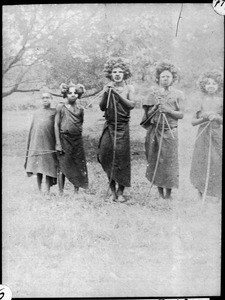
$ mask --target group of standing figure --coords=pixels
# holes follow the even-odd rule
[[[60,193],[64,191],[65,177],[73,184],[76,194],[80,188],[88,188],[88,174],[82,136],[82,127],[84,119],[84,109],[77,101],[85,91],[84,86],[80,84],[62,84],[60,88],[65,101],[59,103],[55,109],[51,108],[51,93],[42,94],[43,108],[35,113],[29,134],[25,166],[28,177],[36,173],[39,190],[41,190],[42,178],[46,174],[46,185],[48,193],[52,185],[58,182]],[[178,131],[178,121],[184,117],[184,93],[173,87],[173,83],[178,79],[178,72],[175,66],[168,62],[160,62],[156,67],[155,78],[157,85],[150,88],[142,103],[144,112],[140,125],[147,130],[145,142],[145,151],[147,162],[146,178],[153,184],[157,186],[160,197],[170,199],[172,188],[179,188]],[[113,201],[123,202],[127,200],[124,196],[124,189],[131,186],[131,167],[129,126],[130,112],[135,106],[135,90],[133,86],[127,83],[127,79],[131,77],[131,72],[128,64],[121,58],[111,58],[106,62],[104,71],[106,76],[110,81],[103,90],[99,108],[104,112],[105,122],[99,142],[97,153],[97,158],[108,178],[111,191],[111,197]],[[214,70],[200,75],[198,82],[201,93],[200,99],[196,99],[195,111],[192,122],[193,126],[199,125],[198,131],[193,153],[190,177],[192,183],[199,192],[200,196],[204,194],[221,198],[222,170],[222,134],[223,112],[223,101],[220,95],[223,84],[223,78],[221,72]]]

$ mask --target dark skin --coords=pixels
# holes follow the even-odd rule
[[[211,122],[215,122],[221,125],[222,123],[223,125],[223,119],[219,114],[215,114],[215,113],[211,111],[209,111],[202,113],[198,113],[196,117],[196,113],[194,116],[191,123],[192,123],[193,126],[196,126],[205,123]],[[201,199],[202,195],[202,192],[198,191],[199,196]]]
[[[74,87],[70,87],[67,93],[66,104],[65,104],[67,108],[71,111],[75,113],[79,112],[79,108],[77,106],[76,102],[78,98],[78,93],[77,93],[75,88]],[[56,141],[56,146],[55,148],[61,156],[63,153],[63,151],[60,138],[60,117],[61,105],[59,105],[56,109],[55,123],[54,125]],[[63,193],[65,182],[65,175],[61,172],[60,171],[58,175],[59,189],[61,196]],[[79,188],[79,187],[74,186],[74,191],[77,195]]]
[[[180,103],[180,107],[178,111],[173,110],[168,104],[163,102],[163,98],[159,96],[158,95],[157,100],[158,104],[153,106],[151,110],[152,110],[151,114],[152,113],[158,108],[160,113],[167,114],[171,116],[175,119],[182,119],[184,115],[184,107],[182,103]],[[173,84],[173,77],[172,73],[167,70],[165,70],[160,74],[159,79],[159,85],[165,90],[163,91],[168,91],[170,86]],[[172,189],[168,188],[165,188],[165,194],[163,187],[156,187],[158,188],[159,196],[166,199],[171,199],[171,195]]]
[[[39,191],[41,192],[41,188],[42,184],[43,174],[39,173],[37,173],[37,183]],[[50,191],[50,185],[51,187],[50,183],[50,179],[51,180],[49,176],[46,175],[46,192],[49,193]]]
[[[218,114],[213,113],[215,112],[208,111],[201,114],[198,114],[198,117],[194,116],[192,120],[192,125],[194,126],[199,125],[206,122],[210,121],[217,122],[219,124],[223,124],[223,118]]]
[[[124,71],[120,68],[115,68],[112,70],[111,79],[112,81],[105,86],[103,90],[104,90],[104,93],[102,99],[100,103],[100,109],[105,112],[107,105],[108,97],[109,93],[113,93],[112,94],[117,96],[118,101],[126,107],[131,110],[135,107],[134,93],[130,89],[128,96],[128,98],[126,98],[120,94],[117,90],[121,89],[122,91],[123,87]],[[115,201],[117,200],[122,202],[124,201],[123,197],[123,193],[125,188],[123,185],[118,184],[118,188],[116,192],[116,183],[113,179],[110,184],[110,188],[112,193],[112,200]]]
[[[203,112],[199,112],[193,116],[192,121],[192,125],[195,126],[205,123],[212,122],[214,122],[220,125],[223,124],[223,117],[220,115],[212,111],[207,111]],[[214,92],[210,93],[213,97],[213,94],[217,92],[218,87],[216,88],[215,88]],[[202,192],[198,190],[198,194],[201,199],[202,196]],[[212,100],[213,102],[213,98],[212,96]]]
[[[42,96],[42,107],[45,109],[49,109],[51,107],[51,103],[50,102],[52,98],[52,96],[48,93],[43,93]],[[43,176],[43,174],[39,173],[37,173],[37,183],[39,191],[41,192]],[[46,183],[46,191],[48,195],[50,191],[50,186],[51,179],[50,177],[46,175],[46,180],[45,185]]]
[[[133,109],[135,105],[135,101],[133,100],[132,100],[134,95],[132,91],[130,91],[129,96],[129,100],[123,97],[113,88],[112,84],[108,84],[104,89],[105,92],[104,93],[102,99],[100,103],[100,107],[103,112],[106,109],[108,96],[109,92],[110,88],[111,89],[111,93],[118,96],[120,102],[125,106],[130,109]]]

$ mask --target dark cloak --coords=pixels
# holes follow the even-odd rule
[[[113,180],[119,184],[127,187],[131,187],[131,173],[130,142],[129,127],[130,109],[126,108],[123,104],[119,102],[117,98],[118,96],[114,95],[116,107],[117,119],[116,141],[114,165],[112,167],[113,159],[114,146],[115,128],[115,106],[114,108],[112,93],[109,100],[109,107],[105,111],[105,117],[106,121],[104,125],[102,134],[100,138],[98,149],[98,160],[102,166],[103,169],[106,173],[109,179]]]
[[[24,166],[28,176],[39,173],[46,175],[52,178],[50,185],[56,184],[57,172],[57,160],[56,153],[53,152],[48,154],[44,154],[46,150],[55,151],[55,144],[54,123],[54,119],[56,111],[55,109],[51,108],[46,109],[42,108],[34,114],[28,137],[27,149],[26,156],[25,164]]]
[[[148,111],[150,112],[153,105],[157,104],[157,97],[160,93],[163,98],[163,101],[174,110],[179,111],[180,102],[184,100],[184,96],[182,92],[171,87],[167,93],[162,93],[160,88],[152,87],[148,96],[142,104],[146,106],[147,112],[145,114],[141,124],[145,123],[145,128],[147,131],[145,142],[145,150],[147,162],[146,178],[156,186],[164,188],[179,188],[179,172],[178,149],[178,120],[164,112],[164,116],[158,112],[149,116]],[[158,165],[156,168],[157,157],[158,157],[160,141],[162,136],[162,142],[161,151],[159,155]],[[164,131],[162,131],[163,127],[162,124],[164,118]],[[153,175],[156,169],[155,177],[153,179]],[[149,120],[146,123],[145,120]],[[166,117],[167,123],[165,120]]]
[[[88,174],[87,170],[85,154],[83,144],[82,130],[83,118],[83,110],[81,107],[78,113],[74,113],[69,110],[65,105],[62,105],[60,112],[60,138],[63,151],[63,154],[58,154],[59,169],[74,186],[78,187],[87,188],[88,186]]]

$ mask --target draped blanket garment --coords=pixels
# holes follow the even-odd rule
[[[49,176],[51,179],[50,185],[56,184],[57,172],[57,160],[56,153],[51,153],[45,154],[45,150],[50,150],[55,151],[54,117],[56,110],[52,108],[44,109],[44,108],[39,110],[34,114],[28,137],[27,149],[26,156],[25,164],[24,166],[28,176],[39,173]]]
[[[146,178],[151,182],[152,182],[157,160],[160,142],[162,136],[163,134],[162,144],[154,180],[154,185],[164,188],[178,188],[179,184],[179,175],[178,152],[178,138],[177,125],[178,121],[168,114],[164,113],[172,130],[172,135],[167,124],[162,114],[156,112],[154,116],[151,117],[148,113],[153,105],[157,104],[156,100],[156,96],[160,94],[164,99],[164,103],[167,103],[174,110],[179,111],[179,103],[184,100],[184,96],[182,92],[171,87],[167,93],[164,93],[160,88],[152,87],[147,97],[142,104],[148,107],[148,112],[144,116],[142,122],[150,117],[150,121],[148,122],[147,131],[145,142],[145,152],[147,161]],[[162,125],[164,121],[164,132],[162,132]]]
[[[208,160],[209,148],[210,130],[211,132],[211,149],[210,158],[209,177],[209,181],[206,194],[209,196],[221,197],[222,181],[222,126],[215,122],[212,122],[208,127],[207,124],[201,124],[198,129],[197,136],[199,135],[195,143],[194,148],[191,166],[190,179],[192,184],[196,188],[202,193],[204,192],[205,188]],[[218,98],[205,98],[200,104],[196,110],[196,117],[198,118],[202,112],[207,111],[213,111],[218,114],[222,115],[222,99]]]
[[[81,107],[78,113],[74,113],[69,110],[65,105],[62,105],[60,112],[60,137],[62,148],[64,152],[63,154],[59,154],[58,157],[59,169],[74,186],[78,187],[87,188],[88,186],[88,174],[87,170],[85,154],[83,144],[82,132],[83,116],[83,110]]]
[[[116,104],[117,116],[117,125],[116,142],[115,157],[114,166],[112,166],[113,158],[114,143],[115,129],[115,110],[113,102],[113,97],[111,93],[109,101],[109,107],[105,111],[105,117],[106,121],[103,130],[102,134],[100,138],[98,152],[98,160],[101,164],[103,169],[106,173],[109,179],[111,179],[111,173],[113,167],[112,180],[126,187],[130,187],[131,183],[130,142],[129,126],[130,110],[118,101],[117,95],[114,95],[115,100]],[[123,97],[127,97],[127,86],[125,86],[123,93]]]

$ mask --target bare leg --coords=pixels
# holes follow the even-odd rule
[[[65,182],[65,175],[61,172],[59,172],[58,175],[58,182],[60,194],[62,195],[63,193]]]
[[[123,194],[125,187],[124,186],[119,184],[118,190],[117,193],[118,196],[123,195]]]
[[[166,188],[166,194],[165,199],[171,199],[171,193],[172,189]]]
[[[41,188],[42,182],[43,174],[39,173],[37,173],[37,183],[39,191],[41,192]]]
[[[118,202],[124,202],[127,200],[123,197],[123,193],[125,188],[124,186],[119,184],[118,191],[117,192],[118,198]]]
[[[164,192],[162,187],[158,187],[159,196],[162,198],[164,198]]]
[[[115,201],[116,201],[117,196],[116,193],[116,184],[114,180],[112,180],[110,184],[110,188],[112,192],[112,200]]]
[[[199,199],[202,199],[202,192],[198,190],[198,193]]]
[[[50,177],[46,175],[46,190],[48,195],[50,191],[50,189],[51,183],[50,185],[51,181],[51,177]]]
[[[78,194],[79,188],[80,187],[74,186],[74,193],[77,194]]]

